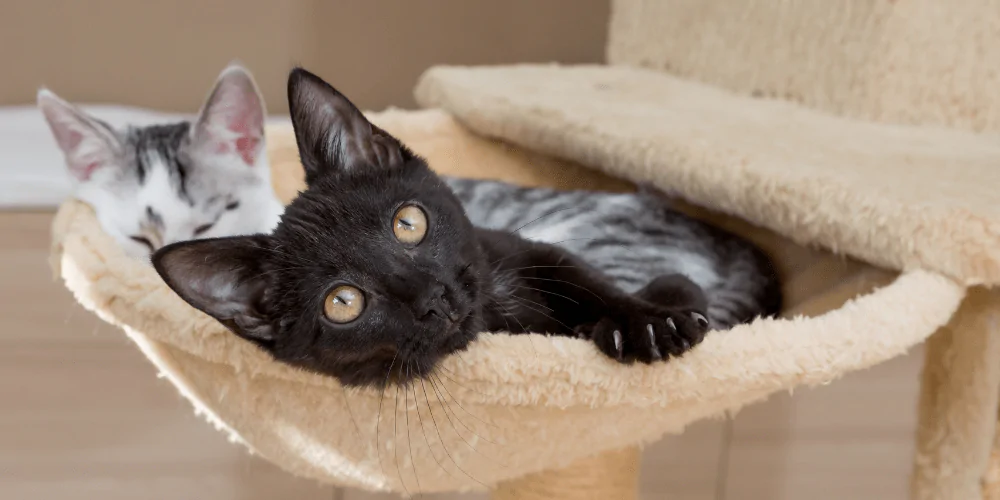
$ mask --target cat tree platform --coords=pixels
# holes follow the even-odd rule
[[[447,358],[434,385],[420,383],[406,391],[344,388],[335,380],[278,364],[175,296],[148,265],[129,259],[100,228],[89,207],[71,200],[62,206],[53,227],[53,264],[81,304],[124,331],[203,416],[249,449],[294,474],[339,485],[404,493],[489,489],[495,499],[584,499],[635,498],[639,446],[683,429],[696,420],[720,416],[779,391],[823,383],[898,355],[946,325],[962,332],[972,328],[977,309],[990,297],[934,270],[914,269],[898,274],[802,246],[736,219],[686,206],[688,210],[761,243],[777,261],[787,297],[786,319],[764,320],[713,334],[683,358],[651,366],[623,366],[605,358],[590,343],[572,338],[485,334],[466,352]],[[442,173],[504,179],[522,184],[624,190],[630,185],[579,166],[529,152],[471,134],[442,111],[390,112],[369,115],[373,122],[400,138]],[[276,190],[287,202],[303,185],[291,130],[271,127],[268,140]],[[995,344],[965,351],[957,336],[945,334],[963,363],[981,363]],[[629,176],[669,187],[650,165]],[[950,407],[927,400],[927,411]],[[425,78],[423,100],[432,84]]]
[[[405,392],[344,389],[336,381],[279,365],[173,295],[148,266],[128,260],[101,230],[88,207],[74,201],[63,205],[54,226],[53,264],[82,304],[122,328],[205,417],[257,453],[295,474],[346,486],[410,493],[488,488],[496,499],[635,499],[638,447],[702,418],[712,418],[796,386],[821,383],[884,361],[927,339],[913,482],[914,499],[1000,499],[1000,436],[996,435],[1000,377],[1000,137],[985,135],[1000,130],[999,9],[990,1],[884,0],[777,2],[612,0],[608,63],[625,66],[574,67],[438,68],[425,74],[417,90],[418,102],[438,110],[373,114],[373,121],[403,140],[441,172],[563,188],[629,189],[628,184],[607,176],[652,184],[692,203],[683,208],[756,241],[770,253],[779,268],[787,301],[785,316],[711,334],[684,358],[653,366],[622,366],[606,359],[584,340],[537,336],[484,335],[467,352],[446,359],[436,385],[418,385]],[[271,128],[268,138],[276,188],[286,201],[303,185],[290,130]]]
[[[1000,138],[958,130],[881,124],[837,117],[787,102],[743,96],[649,70],[604,66],[559,67],[525,65],[495,68],[435,68],[425,74],[416,91],[419,103],[447,110],[471,130],[518,146],[564,158],[634,181],[648,182],[695,204],[745,219],[804,245],[819,246],[886,268],[912,272],[919,269],[968,288],[966,299],[945,328],[929,342],[923,381],[913,495],[922,498],[981,498],[1000,472],[987,466],[996,430],[1000,369],[1000,252]],[[911,315],[914,303],[899,309],[885,308],[877,316]],[[889,332],[879,327],[868,329],[860,318],[857,327],[875,340]],[[805,324],[800,333],[814,343],[825,335]]]

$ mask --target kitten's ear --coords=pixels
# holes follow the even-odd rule
[[[262,267],[269,248],[267,236],[247,236],[180,242],[162,248],[153,254],[152,261],[156,270],[171,289],[192,306],[213,317],[239,336],[251,341],[269,351],[273,350],[274,333],[263,304],[264,294],[268,283]]]
[[[116,133],[107,125],[92,117],[60,98],[55,93],[43,88],[37,94],[37,104],[47,122],[59,147],[63,152],[69,171],[77,181],[84,182],[90,180],[93,174],[99,170],[119,164],[120,156],[122,152],[122,144]]]
[[[346,172],[361,168],[389,168],[401,165],[413,155],[397,139],[369,122],[353,103],[321,78],[301,68],[296,68],[290,73],[288,81],[288,94],[290,113],[302,162],[306,172],[306,183],[310,184],[328,170]]]
[[[194,123],[191,133],[194,146],[207,154],[224,155],[234,155],[248,166],[254,166],[264,149],[264,124],[266,113],[263,100],[250,72],[238,64],[232,64],[221,73]]]

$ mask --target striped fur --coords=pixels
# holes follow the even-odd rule
[[[450,178],[444,179],[461,201],[472,223],[480,227],[517,232],[522,238],[550,243],[570,251],[612,278],[625,291],[633,292],[643,287],[654,277],[678,273],[685,275],[704,289],[709,299],[709,318],[715,328],[726,328],[758,317],[776,314],[781,304],[780,286],[770,261],[761,251],[746,241],[673,210],[659,197],[651,193],[622,194],[580,191],[560,191],[542,188],[524,188],[500,182]]]

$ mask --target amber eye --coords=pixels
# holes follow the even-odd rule
[[[427,220],[425,212],[415,205],[406,205],[399,210],[396,214],[393,221],[393,230],[394,234],[399,241],[408,244],[416,244],[421,242],[425,237],[427,230]]]
[[[360,290],[351,286],[344,285],[336,288],[327,295],[324,302],[324,314],[331,321],[337,323],[348,323],[358,318],[364,310],[365,304],[364,296]]]

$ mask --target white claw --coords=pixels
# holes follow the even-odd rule
[[[646,330],[649,337],[650,343],[650,350],[651,354],[654,359],[662,359],[662,355],[658,347],[653,327],[651,324],[647,324]]]
[[[691,314],[694,319],[702,326],[707,326],[708,322],[707,318],[703,315],[697,312],[692,312]]]
[[[667,318],[666,321],[667,326],[673,331],[676,332],[676,326],[672,318]]]
[[[616,350],[619,356],[621,356],[623,349],[623,344],[622,335],[619,330],[613,330],[613,338]]]

